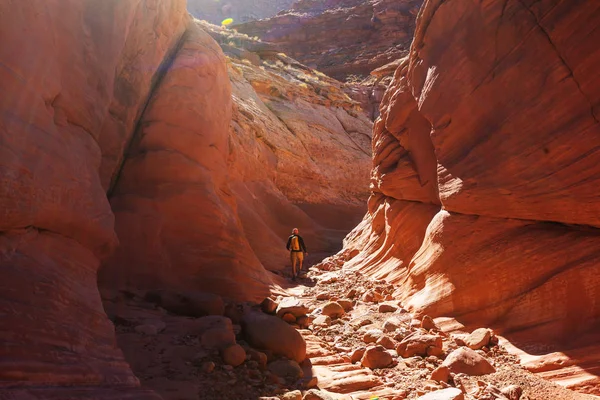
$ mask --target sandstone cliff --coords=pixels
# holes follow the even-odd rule
[[[344,254],[352,267],[399,285],[397,292],[413,312],[435,316],[453,316],[467,326],[490,325],[517,342],[565,340],[571,345],[584,343],[582,335],[594,329],[600,319],[600,230],[600,199],[597,192],[599,160],[598,88],[600,82],[594,68],[600,61],[599,41],[600,5],[592,2],[448,2],[428,0],[420,12],[410,54],[399,67],[385,97],[373,132],[374,163],[368,216],[346,239]]]
[[[316,234],[312,249],[332,251],[335,240],[361,215],[368,174],[369,161],[370,121],[359,115],[357,106],[331,80],[315,85],[288,82],[265,67],[233,66],[199,23],[188,16],[185,1],[109,1],[4,3],[0,6],[1,60],[0,147],[0,268],[2,272],[0,307],[3,349],[0,372],[2,395],[65,398],[62,388],[69,386],[69,396],[155,398],[152,393],[139,391],[139,384],[115,344],[114,329],[104,313],[97,287],[97,272],[100,287],[110,296],[115,289],[205,290],[239,300],[263,299],[277,278],[264,268],[280,269],[287,261],[282,248],[293,224]],[[337,213],[346,219],[341,227],[332,216]],[[332,184],[325,179],[327,174],[337,178]],[[232,118],[232,90],[236,100]]]
[[[371,0],[330,0],[326,1],[300,0],[293,4],[290,10],[280,13],[272,18],[236,25],[235,28],[240,32],[259,37],[265,41],[274,43],[292,57],[335,78],[343,80],[350,75],[366,76],[373,70],[405,55],[411,42],[415,24],[415,17],[423,0],[404,0],[400,1],[388,0],[379,1]]]

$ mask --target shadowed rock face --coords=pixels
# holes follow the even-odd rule
[[[292,57],[337,79],[343,80],[349,75],[368,75],[371,71],[405,55],[412,39],[415,23],[415,17],[422,0],[391,0],[375,1],[353,0],[330,0],[326,1],[302,0],[293,4],[292,8],[271,18],[236,25],[234,29],[252,36],[257,36],[265,41],[274,43]]]
[[[184,1],[146,2],[124,1],[34,1],[27,2],[3,2],[0,6],[0,80],[2,87],[0,106],[0,265],[1,276],[0,315],[2,353],[0,364],[0,388],[13,387],[7,396],[32,396],[26,398],[65,398],[50,388],[67,384],[83,396],[92,389],[100,397],[122,397],[150,398],[155,396],[137,391],[128,395],[139,385],[115,344],[113,327],[104,314],[96,284],[96,273],[100,260],[114,250],[118,242],[113,228],[114,218],[105,194],[151,88],[158,66],[186,29],[188,19]]]
[[[237,77],[235,92],[241,98],[233,112],[238,128],[232,124],[232,87],[226,59],[218,45],[186,12],[185,1],[37,1],[0,4],[0,81],[3,87],[0,102],[0,313],[2,352],[0,374],[2,395],[35,398],[65,398],[64,386],[70,386],[69,396],[99,398],[154,398],[154,394],[142,391],[114,341],[114,328],[103,312],[96,279],[103,289],[205,290],[239,300],[262,299],[274,283],[265,265],[286,264],[285,239],[292,224],[289,209],[317,233],[313,248],[330,249],[330,229],[338,233],[361,214],[368,176],[370,122],[335,107],[337,101],[351,112],[357,105],[332,84],[324,84],[319,90],[337,90],[341,94],[317,95],[315,89],[297,91],[282,78],[278,90],[288,91],[280,100],[260,100],[261,84],[278,76],[267,74],[256,79]],[[265,121],[278,123],[256,133],[288,145],[294,135],[301,136],[287,148],[270,148],[267,144],[255,153],[256,139],[244,137],[243,123],[253,125],[250,107],[268,107],[278,108]],[[341,229],[326,219],[335,213],[350,216]],[[336,139],[353,150],[335,157]],[[336,184],[325,185],[325,175],[337,171]],[[306,122],[319,115],[327,129]],[[287,139],[276,139],[279,129],[286,129]],[[290,107],[300,103],[298,118]],[[281,207],[282,213],[273,212],[274,205]],[[269,172],[275,161],[277,174]]]
[[[451,315],[468,325],[492,325],[504,333],[522,338],[566,339],[593,327],[600,318],[600,308],[596,300],[600,295],[600,199],[597,192],[600,139],[598,76],[592,66],[600,63],[600,53],[596,45],[600,39],[600,5],[594,3],[499,1],[476,2],[427,0],[419,16],[410,54],[397,70],[395,77],[383,100],[380,119],[374,124],[374,164],[369,214],[346,240],[347,254],[356,254],[350,265],[399,284],[398,292],[413,311],[435,316]]]

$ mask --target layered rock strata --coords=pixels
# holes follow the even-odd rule
[[[343,80],[350,75],[367,76],[373,70],[406,55],[415,28],[415,17],[423,0],[411,0],[395,1],[391,0],[375,1],[341,0],[318,1],[312,0],[302,0],[294,3],[290,9],[271,18],[235,25],[236,30],[273,43],[294,58],[337,79]]]
[[[346,257],[353,257],[349,265],[398,284],[398,293],[413,312],[437,316],[454,316],[467,325],[490,325],[512,339],[568,340],[593,328],[600,318],[599,296],[600,228],[599,220],[600,200],[597,194],[599,151],[598,97],[596,89],[600,83],[593,69],[600,63],[600,53],[594,45],[600,40],[598,4],[492,1],[481,3],[428,0],[420,12],[410,55],[399,67],[386,94],[373,132],[374,163],[369,214],[346,240]]]

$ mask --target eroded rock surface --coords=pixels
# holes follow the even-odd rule
[[[239,31],[253,36],[257,36],[265,41],[274,43],[286,53],[311,67],[316,68],[330,76],[341,80],[352,74],[366,76],[373,70],[405,55],[410,44],[415,24],[415,17],[423,0],[383,1],[338,0],[326,1],[302,0],[293,4],[290,10],[280,13],[274,17],[234,26]]]
[[[599,152],[598,89],[600,81],[590,67],[599,63],[599,5],[590,3],[504,2],[444,2],[435,0],[426,2],[418,18],[415,36],[409,56],[402,62],[385,97],[373,132],[374,164],[369,214],[346,240],[346,266],[400,285],[398,292],[408,309],[421,315],[454,316],[470,327],[489,326],[518,342],[564,340],[591,330],[600,318],[600,308],[595,300],[600,294],[600,263],[599,198],[597,194]]]

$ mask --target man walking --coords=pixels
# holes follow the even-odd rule
[[[298,228],[294,228],[291,235],[288,239],[286,247],[289,252],[290,250],[290,257],[292,265],[292,280],[296,281],[296,263],[299,262],[299,268],[298,275],[302,268],[303,260],[305,254],[308,254],[302,237],[298,233]]]

